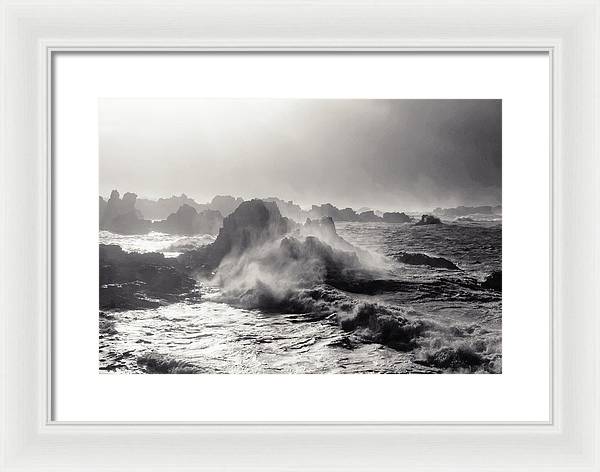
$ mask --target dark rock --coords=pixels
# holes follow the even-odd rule
[[[341,210],[329,203],[326,203],[319,206],[317,205],[313,205],[309,213],[309,217],[312,219],[318,219],[326,217],[330,218],[334,221],[359,221],[358,214],[351,208],[345,208]]]
[[[183,263],[191,267],[205,271],[214,270],[226,255],[232,252],[241,253],[247,249],[288,233],[295,226],[289,219],[282,217],[275,203],[255,199],[242,202],[235,211],[223,220],[223,225],[214,243],[200,249],[182,254],[178,259]]]
[[[144,199],[138,198],[136,201],[136,208],[140,211],[144,218],[152,220],[164,220],[168,218],[168,216],[176,212],[182,205],[187,205],[193,208],[198,212],[201,212],[210,209],[207,204],[199,204],[193,199],[182,193],[180,196],[174,196],[167,198],[160,198],[157,200]]]
[[[241,198],[235,198],[231,196],[227,195],[226,196],[220,195],[216,195],[208,205],[210,209],[219,211],[224,218],[229,215],[235,211],[244,200]]]
[[[423,216],[422,214],[421,220],[414,224],[417,226],[422,225],[431,225],[442,224],[441,220],[431,215],[424,214]]]
[[[363,222],[380,222],[384,220],[381,217],[377,216],[373,210],[368,210],[370,211],[365,211],[359,214],[358,217],[358,221]]]
[[[328,281],[336,277],[347,268],[359,267],[359,260],[354,252],[336,250],[316,237],[308,236],[303,242],[289,236],[281,240],[282,258],[295,260],[316,261],[325,274],[325,280]]]
[[[338,236],[336,231],[334,222],[331,217],[323,217],[323,218],[312,220],[308,218],[305,222],[303,228],[306,232],[314,235],[325,234],[328,236]]]
[[[478,367],[484,363],[484,359],[476,352],[468,346],[460,346],[456,348],[450,347],[444,347],[433,353],[428,353],[425,359],[420,361],[419,363],[429,366],[436,367],[442,369],[450,369],[454,370],[463,369],[472,369]]]
[[[120,234],[144,234],[150,232],[150,221],[141,219],[140,215],[135,206],[137,196],[133,193],[125,193],[121,199],[118,190],[113,190],[105,206],[101,198],[100,207],[100,229]]]
[[[305,223],[298,231],[301,236],[314,236],[338,249],[357,252],[357,248],[354,247],[337,234],[334,222],[331,217],[324,217],[324,218],[313,220],[307,219]]]
[[[413,220],[412,218],[403,212],[385,212],[382,218],[384,222],[389,223],[407,223]]]
[[[423,265],[436,268],[440,268],[452,270],[460,270],[453,262],[441,257],[435,257],[420,253],[410,253],[402,252],[394,255],[394,258],[400,262],[410,265]]]
[[[196,297],[196,282],[185,273],[185,269],[174,259],[168,259],[159,253],[126,253],[118,245],[100,245],[99,250],[100,282],[100,309],[121,309],[152,308],[164,303],[177,301],[187,297]]]
[[[481,285],[483,288],[498,291],[502,291],[502,271],[493,271],[485,280]]]
[[[317,219],[325,217],[331,218],[334,222],[338,221],[343,222],[375,222],[398,223],[412,222],[412,218],[404,213],[394,212],[385,213],[380,217],[381,213],[367,208],[361,208],[357,212],[350,208],[339,209],[330,203],[326,203],[319,206],[313,205],[309,213],[310,219]]]
[[[171,234],[191,235],[202,234],[217,234],[222,224],[223,219],[220,213],[215,210],[205,210],[198,214],[196,210],[191,206],[184,204],[176,212],[172,214],[165,220],[153,222],[151,227],[156,231]]]
[[[295,221],[299,223],[306,220],[309,214],[309,212],[303,210],[300,206],[296,204],[292,201],[285,201],[280,199],[276,197],[269,197],[261,200],[268,202],[272,202],[276,204],[282,216],[286,217]]]

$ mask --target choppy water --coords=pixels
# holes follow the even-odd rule
[[[112,233],[108,231],[103,230],[99,232],[99,244],[114,244],[119,245],[125,252],[137,252],[141,253],[156,252],[161,252],[167,257],[176,257],[181,254],[184,250],[197,248],[211,243],[215,240],[215,236],[206,234],[204,235],[188,236],[174,235],[157,232],[152,232],[142,235],[124,235]]]
[[[440,371],[418,363],[423,357],[441,347],[465,345],[492,362],[492,372],[501,372],[501,293],[473,289],[471,282],[482,279],[493,270],[501,270],[501,222],[467,222],[441,225],[415,226],[408,224],[361,223],[336,223],[337,233],[350,243],[389,258],[398,251],[417,252],[444,257],[456,263],[463,270],[455,271],[391,263],[395,278],[415,284],[409,291],[372,296],[347,295],[354,298],[402,308],[406,317],[426,321],[430,327],[418,340],[416,348],[408,352],[401,352],[379,344],[365,342],[341,330],[337,323],[329,318],[241,309],[222,302],[218,289],[206,283],[199,283],[203,296],[200,302],[175,304],[153,309],[100,314],[100,369],[105,372],[138,373],[150,372],[167,373],[415,373]],[[141,238],[100,236],[103,241],[126,245],[125,250],[170,251],[173,237],[154,232]]]

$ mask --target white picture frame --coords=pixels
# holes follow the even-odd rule
[[[0,8],[1,31],[0,168],[0,293],[1,333],[0,470],[398,470],[600,470],[600,370],[599,271],[600,234],[599,145],[600,1],[526,0],[516,3],[486,1],[364,2],[224,1],[220,2],[160,1],[147,5],[134,1],[49,1],[3,1]],[[52,299],[51,222],[52,149],[50,67],[54,51],[392,51],[544,51],[550,54],[551,71],[552,265],[553,372],[552,381],[552,421],[547,424],[436,424],[252,423],[245,424],[191,423],[59,423],[51,421],[50,353]]]

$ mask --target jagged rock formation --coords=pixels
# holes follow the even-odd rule
[[[424,225],[431,225],[442,224],[441,220],[431,215],[424,214],[423,216],[422,214],[421,220],[414,224],[417,226]]]
[[[484,288],[498,291],[502,291],[502,271],[493,271],[485,280],[481,285]]]
[[[453,262],[441,257],[434,257],[419,253],[410,253],[402,252],[394,255],[394,258],[400,262],[410,265],[422,265],[437,268],[441,268],[451,270],[460,270]]]
[[[359,221],[357,213],[351,208],[345,208],[341,210],[329,203],[326,203],[319,206],[313,204],[308,216],[312,219],[317,219],[325,217],[330,217],[334,221]]]
[[[316,237],[312,236],[307,236],[303,241],[290,237],[283,238],[280,245],[281,254],[282,260],[304,261],[307,263],[312,262],[315,269],[321,272],[326,282],[331,282],[342,276],[347,269],[359,268],[359,261],[357,256],[354,252],[338,250],[333,248]]]
[[[333,219],[329,217],[326,217],[314,220],[307,219],[304,225],[297,229],[298,234],[303,237],[314,236],[336,248],[348,251],[355,251],[356,249],[349,243],[338,235],[336,231]]]
[[[199,213],[192,207],[184,203],[176,212],[168,216],[166,220],[152,222],[152,230],[170,234],[192,235],[201,234],[217,234],[222,225],[223,219],[219,211],[213,210],[205,210]]]
[[[325,203],[321,205],[313,205],[310,211],[306,211],[292,201],[286,201],[274,196],[260,200],[275,203],[282,216],[300,223],[308,218],[317,219],[328,217],[334,221],[345,222],[378,222],[399,223],[412,221],[410,217],[403,213],[395,212],[383,213],[362,207],[358,212],[349,207],[340,209],[329,203]],[[198,214],[208,210],[218,210],[224,218],[232,213],[244,201],[241,197],[235,198],[228,195],[217,195],[209,203],[201,204],[184,194],[179,195],[166,198],[161,198],[155,201],[147,199],[137,199],[135,205],[140,217],[154,221],[165,220],[171,215],[175,213],[184,205],[194,208]]]
[[[171,215],[175,213],[184,205],[191,207],[196,210],[197,214],[209,210],[218,211],[223,216],[227,216],[235,210],[243,200],[242,198],[236,198],[226,195],[219,195],[214,197],[210,203],[199,203],[183,193],[179,196],[174,196],[167,198],[160,198],[156,201],[148,199],[137,199],[136,207],[145,218],[153,220],[165,220]]]
[[[195,269],[206,271],[214,270],[227,254],[234,252],[241,253],[247,249],[288,233],[295,226],[289,219],[282,217],[275,203],[255,199],[242,202],[235,211],[223,220],[223,225],[214,243],[195,251],[190,251],[178,257],[181,262]]]
[[[129,192],[125,193],[121,199],[118,190],[113,190],[105,206],[100,201],[100,218],[99,225],[101,230],[105,230],[120,234],[143,234],[150,231],[150,221],[142,219],[140,213],[136,210],[135,206],[137,195]]]
[[[358,214],[358,221],[363,222],[380,222],[384,220],[381,217],[377,216],[373,210],[369,210]]]
[[[412,218],[403,212],[384,212],[382,218],[383,222],[390,223],[407,223],[412,221]]]
[[[100,309],[122,310],[157,307],[162,304],[175,302],[188,297],[197,298],[196,282],[186,274],[184,268],[174,259],[169,259],[158,253],[126,253],[118,245],[99,245],[99,261],[100,273],[99,281]]]
[[[216,195],[208,205],[209,209],[216,210],[220,212],[223,217],[227,216],[234,212],[244,200],[240,197],[236,198],[228,195],[225,196],[221,195]]]
[[[485,205],[483,206],[477,206],[473,207],[469,206],[460,206],[453,208],[435,208],[432,212],[436,215],[447,218],[453,218],[461,216],[466,216],[474,214],[502,214],[502,205],[495,206]]]
[[[309,212],[303,210],[300,206],[296,204],[292,201],[285,201],[276,197],[269,197],[267,198],[261,199],[266,202],[272,202],[276,204],[282,216],[286,217],[300,223],[308,218]]]
[[[144,218],[152,220],[164,220],[168,218],[168,216],[176,212],[182,205],[187,205],[193,208],[198,212],[201,212],[210,209],[208,205],[198,203],[193,199],[183,193],[179,196],[172,196],[168,198],[159,198],[158,200],[142,199],[137,199],[136,204],[136,208],[140,211]]]
[[[310,219],[317,219],[325,217],[329,217],[335,222],[374,222],[397,223],[403,223],[412,221],[412,218],[404,213],[394,212],[389,212],[382,214],[373,210],[363,208],[357,212],[350,208],[339,209],[328,202],[319,206],[313,205],[309,213]]]

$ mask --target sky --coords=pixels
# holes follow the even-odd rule
[[[115,98],[99,100],[100,195],[107,195],[114,189],[135,192],[141,197],[154,198],[185,194],[204,204],[215,195],[241,196],[245,199],[275,196],[307,207],[328,202],[340,207],[366,207],[384,211],[412,211],[461,205],[501,204],[501,100],[387,100],[353,99],[230,99]]]

